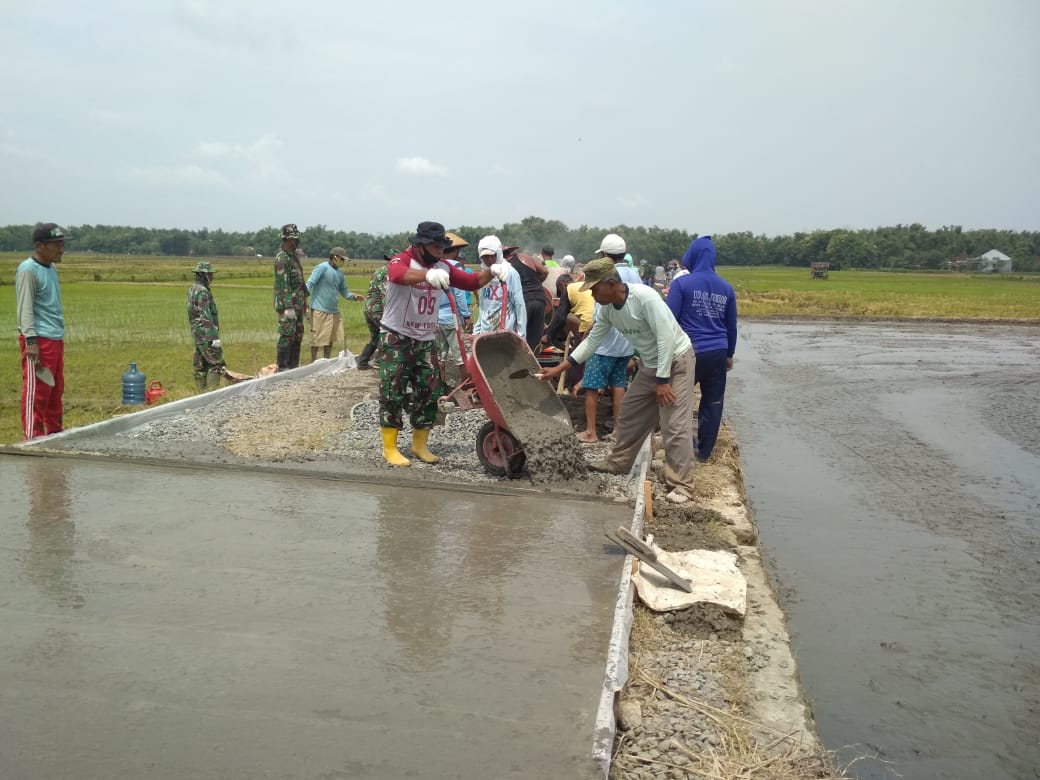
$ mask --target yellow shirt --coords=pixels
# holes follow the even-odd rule
[[[587,332],[592,327],[595,309],[595,302],[591,290],[579,291],[583,281],[570,283],[566,288],[570,306],[570,313],[579,318],[579,329],[581,333]]]

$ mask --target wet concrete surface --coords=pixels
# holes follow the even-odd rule
[[[790,624],[795,653],[823,742],[845,762],[864,755],[849,771],[861,778],[1040,778],[1040,327],[1004,325],[796,323],[743,322],[735,367],[727,390],[726,413],[740,440],[747,490]]]
[[[621,505],[353,484],[345,481],[121,464],[63,458],[0,455],[0,778],[592,777],[596,775],[591,750],[622,555],[605,542],[603,530],[625,522],[631,511]]]

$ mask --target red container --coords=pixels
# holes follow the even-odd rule
[[[165,391],[160,381],[152,381],[145,393],[145,402],[150,405],[151,404],[163,397]]]

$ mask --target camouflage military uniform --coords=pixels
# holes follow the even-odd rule
[[[373,274],[367,293],[364,306],[364,315],[371,338],[364,348],[358,360],[358,366],[363,369],[370,367],[369,363],[380,343],[380,321],[382,317],[385,303],[388,267],[384,265]]]
[[[294,368],[300,365],[300,351],[304,330],[304,317],[307,300],[307,292],[303,270],[300,261],[294,254],[281,250],[276,254],[274,269],[274,309],[279,314],[277,352],[279,369]],[[295,319],[285,317],[287,310],[295,310]]]
[[[200,392],[212,388],[219,387],[221,378],[225,375],[225,361],[219,339],[219,319],[217,306],[208,287],[198,275],[188,294],[188,318],[194,342],[193,370],[196,386]]]
[[[397,429],[403,428],[403,412],[407,407],[411,426],[415,429],[429,429],[435,424],[437,413],[436,398],[442,388],[440,359],[435,340],[422,341],[383,331],[379,336],[380,349],[383,357],[379,365],[381,390],[380,399],[381,426]]]

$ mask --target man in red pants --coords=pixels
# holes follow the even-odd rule
[[[63,372],[63,353],[64,323],[58,275],[55,265],[61,261],[64,252],[66,235],[61,227],[54,223],[40,223],[32,231],[33,255],[18,266],[15,277],[16,306],[23,374],[21,416],[25,440],[62,431],[64,377]]]

